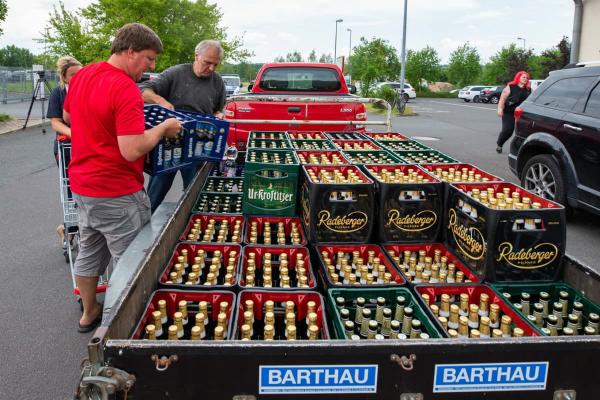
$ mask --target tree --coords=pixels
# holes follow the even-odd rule
[[[316,63],[317,61],[317,57],[315,49],[313,49],[310,53],[307,60],[309,62]]]
[[[274,61],[275,62],[281,63],[286,62],[286,60],[283,56],[279,56],[275,58]]]
[[[75,12],[67,11],[61,1],[50,15],[49,32],[45,37],[50,47],[50,52],[56,55],[71,54],[85,63],[107,58],[110,52],[110,41],[117,29],[129,22],[134,21],[142,23],[150,27],[156,32],[163,42],[163,52],[157,60],[157,71],[178,63],[189,62],[193,57],[196,44],[203,39],[213,39],[220,40],[225,51],[225,60],[244,60],[252,54],[242,48],[242,38],[236,37],[228,40],[225,29],[219,26],[222,15],[216,4],[208,4],[206,0],[189,1],[185,0],[95,0],[92,4]]]
[[[503,48],[490,58],[490,62],[484,66],[482,75],[484,83],[493,85],[496,84],[505,84],[513,79],[516,73],[522,70],[527,70],[529,66],[529,61],[533,54],[532,49],[527,49],[517,48],[516,44],[513,43],[508,46]]]
[[[389,80],[393,80],[397,78],[400,72],[401,65],[395,48],[391,46],[388,42],[380,38],[374,38],[370,41],[361,36],[359,45],[355,47],[350,60],[350,72],[353,79],[361,81],[361,93],[364,97],[369,95],[374,84],[379,81]]]
[[[563,36],[560,42],[553,48],[547,49],[543,51],[540,57],[540,65],[541,69],[540,78],[545,79],[548,75],[550,71],[561,69],[570,62],[570,58],[571,44],[567,36]]]
[[[333,63],[333,58],[331,54],[332,53],[325,54],[324,52],[319,58],[319,63]]]
[[[480,57],[476,48],[469,45],[468,41],[451,53],[449,63],[446,71],[449,82],[457,85],[461,87],[468,84],[475,82],[481,72]]]
[[[285,61],[288,62],[302,62],[303,60],[301,53],[297,51],[292,52],[294,53],[287,53]]]
[[[8,10],[6,0],[0,0],[0,23],[4,22],[5,21]],[[0,37],[3,33],[3,30],[0,24]]]
[[[409,50],[407,54],[406,69],[406,79],[414,86],[417,91],[421,91],[423,81],[427,81],[432,82],[438,80],[440,73],[440,59],[436,50],[429,46],[426,46],[423,50],[415,51]]]
[[[0,65],[10,67],[26,67],[30,68],[34,62],[34,56],[28,49],[24,48],[20,48],[13,45],[8,45],[0,50]]]

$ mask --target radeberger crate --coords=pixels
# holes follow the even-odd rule
[[[286,140],[287,136],[286,132],[282,131],[250,131],[247,139],[272,140]]]
[[[416,164],[440,164],[457,163],[460,162],[436,150],[424,150],[420,151],[400,151],[393,153],[403,159],[405,163]]]
[[[469,183],[492,182],[503,182],[504,180],[485,171],[473,165],[464,163],[452,163],[448,164],[421,164],[420,166],[434,176],[446,183]]]
[[[192,212],[197,213],[224,214],[242,214],[242,194],[236,193],[220,193],[200,192],[197,200]]]
[[[328,140],[318,140],[312,139],[314,140],[291,140],[291,147],[295,150],[335,150],[335,146]]]
[[[492,285],[493,289],[499,294],[540,334],[545,336],[596,335],[600,334],[600,305],[589,299],[583,294],[564,282],[555,283],[535,283],[503,285],[499,284]]]
[[[243,210],[244,214],[294,216],[296,210],[298,178],[300,165],[294,151],[282,151],[255,149],[249,149],[246,155],[244,183],[244,193]]]
[[[259,139],[249,138],[247,144],[247,149],[251,149],[253,148],[257,149],[270,150],[288,150],[292,148],[289,139]]]
[[[557,203],[541,198],[511,183],[482,183],[478,184],[450,184],[445,205],[445,240],[450,249],[456,253],[467,266],[488,282],[543,281],[553,281],[559,277],[561,261],[565,248],[566,227],[564,207]]]
[[[385,150],[376,150],[374,151],[343,151],[343,154],[352,164],[357,165],[371,164],[388,165],[407,164],[404,160],[390,152]]]
[[[366,140],[368,139],[366,135],[362,133],[358,132],[324,132],[324,133],[329,139],[334,140]]]
[[[387,141],[381,140],[376,142],[384,149],[392,152],[413,151],[428,151],[433,149],[419,142],[412,140],[395,140]]]
[[[290,140],[328,140],[327,136],[323,132],[317,131],[287,131],[287,135]]]
[[[359,243],[369,242],[373,226],[374,211],[373,202],[374,198],[373,183],[368,177],[355,166],[313,166],[303,165],[303,181],[301,189],[301,204],[304,226],[309,242],[328,243],[350,242]]]
[[[409,140],[409,138],[401,133],[393,132],[370,132],[365,134],[369,139],[376,142],[383,141],[400,141]]]
[[[296,154],[299,160],[300,164],[317,165],[349,165],[350,163],[343,155],[340,151],[296,151]]]
[[[363,151],[382,150],[382,148],[376,144],[369,140],[333,140],[333,144],[340,150],[345,151]]]
[[[241,243],[243,239],[245,220],[243,216],[239,215],[225,215],[203,214],[192,214],[188,223],[183,233],[180,238],[181,241],[206,242],[217,243],[221,242],[230,243]]]
[[[380,242],[434,242],[438,240],[443,220],[443,184],[416,165],[375,165],[367,164],[362,167],[375,183],[375,187],[377,211],[376,224],[376,231]]]

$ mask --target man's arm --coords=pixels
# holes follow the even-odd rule
[[[59,118],[51,118],[51,125],[54,130],[58,133],[66,136],[70,138],[71,136],[71,131],[70,127],[63,122],[63,119]]]
[[[157,104],[161,106],[169,109],[174,111],[174,106],[164,98],[156,93],[150,88],[142,88],[142,95],[144,103]]]
[[[121,155],[128,161],[133,162],[151,151],[163,137],[175,138],[181,130],[181,123],[175,118],[169,118],[153,128],[146,130],[143,134],[131,135],[122,135],[118,136],[118,144]]]

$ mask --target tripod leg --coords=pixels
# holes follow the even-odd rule
[[[39,79],[36,83],[30,104],[26,119],[24,125],[22,129],[25,130],[27,126],[28,121],[30,117],[31,112],[36,96],[39,90],[40,85],[40,81]]]

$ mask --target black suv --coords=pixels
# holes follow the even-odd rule
[[[520,178],[522,186],[546,198],[551,199],[574,208],[586,209],[600,215],[600,63],[588,63],[552,72],[549,77],[529,97],[515,112],[516,125],[515,136],[510,145],[509,164],[511,170]]]
[[[499,101],[499,99],[504,88],[504,86],[496,86],[491,88],[482,90],[479,96],[479,101],[486,103],[497,104]]]

